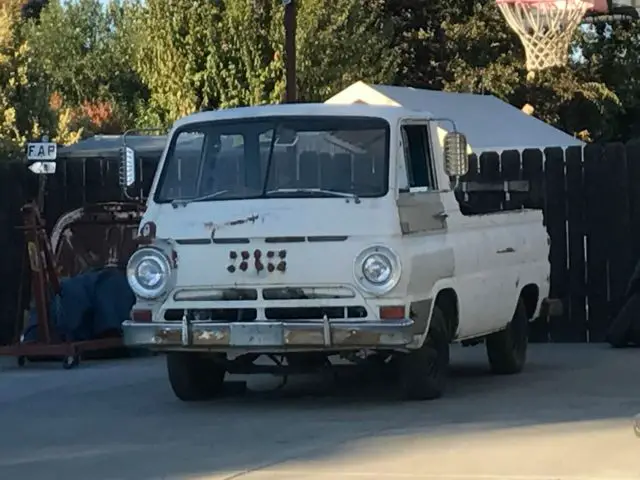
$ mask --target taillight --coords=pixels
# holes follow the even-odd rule
[[[132,321],[138,323],[150,323],[152,320],[152,312],[149,310],[137,309],[133,309],[131,313]]]

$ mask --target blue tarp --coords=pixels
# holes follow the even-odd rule
[[[91,272],[62,280],[60,294],[55,296],[49,307],[51,327],[62,341],[80,341],[98,338],[120,331],[122,322],[128,318],[131,309],[135,302],[135,296],[129,286],[124,273],[116,268],[110,268]],[[37,341],[37,312],[32,307],[28,325],[24,332],[24,342]]]

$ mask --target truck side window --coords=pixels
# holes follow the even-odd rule
[[[402,128],[402,134],[408,179],[410,188],[422,187],[426,187],[430,189],[436,189],[437,187],[434,174],[430,148],[428,127],[425,125],[404,125]]]

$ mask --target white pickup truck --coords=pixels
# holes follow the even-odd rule
[[[443,139],[438,137],[438,122],[429,115],[396,107],[357,105],[299,104],[230,109],[193,114],[175,123],[155,177],[139,232],[141,245],[128,262],[127,275],[138,302],[123,325],[126,345],[167,352],[168,376],[175,395],[183,401],[205,400],[220,393],[227,372],[264,372],[256,359],[266,354],[285,373],[325,365],[334,355],[353,360],[371,355],[395,368],[399,392],[407,399],[433,399],[444,393],[452,342],[485,343],[492,371],[502,374],[520,373],[526,361],[528,322],[537,316],[549,289],[548,239],[540,211],[526,209],[477,215],[462,214],[455,194],[458,179],[468,171],[468,149],[464,135],[454,129]],[[127,147],[123,160],[121,180],[124,189],[135,181],[135,153]]]

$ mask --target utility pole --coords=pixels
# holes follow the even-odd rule
[[[296,29],[297,25],[295,0],[282,0],[285,9],[284,14],[285,44],[284,52],[286,84],[286,90],[285,103],[294,103],[297,99],[296,76]]]

